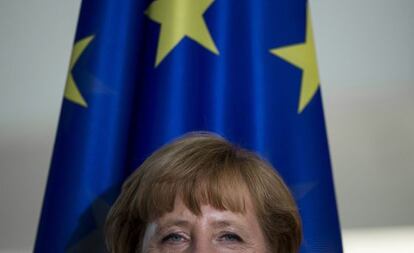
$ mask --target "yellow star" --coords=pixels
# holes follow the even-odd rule
[[[211,36],[203,16],[205,12],[213,2],[215,0],[154,0],[145,13],[152,20],[160,24],[161,25],[156,58],[155,66],[158,66],[162,61],[179,43],[185,36],[193,40],[212,52],[218,55],[219,53]]]
[[[319,86],[320,81],[319,78],[314,44],[312,26],[309,8],[309,6],[307,11],[306,34],[306,39],[304,43],[269,50],[271,53],[284,59],[285,60],[303,70],[302,75],[301,90],[299,102],[298,113],[302,112],[313,98]]]
[[[64,97],[70,101],[87,108],[87,104],[79,90],[74,80],[72,73],[72,71],[76,63],[83,52],[92,40],[94,36],[89,36],[76,42],[74,46],[70,62],[67,83],[66,82]]]

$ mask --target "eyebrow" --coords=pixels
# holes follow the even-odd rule
[[[214,221],[210,222],[211,225],[216,228],[220,228],[227,227],[235,225],[235,224],[229,221],[225,220],[216,220],[218,221]]]
[[[234,227],[238,229],[241,229],[244,230],[248,228],[242,224],[240,224],[231,220],[215,220],[211,222],[210,221],[210,225],[216,228]]]
[[[215,220],[211,222],[210,221],[210,225],[214,227],[216,229],[221,229],[230,228],[230,231],[235,232],[241,236],[242,236],[243,240],[246,244],[251,244],[251,236],[250,230],[246,225],[240,224],[234,221],[230,220]]]
[[[158,225],[156,231],[157,233],[162,231],[163,229],[174,226],[183,227],[187,228],[191,226],[190,222],[186,220],[182,219],[175,219],[171,220],[167,220],[166,222],[159,224]]]

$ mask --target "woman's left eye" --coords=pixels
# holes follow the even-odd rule
[[[220,236],[220,240],[226,241],[237,242],[241,242],[243,241],[241,237],[236,234],[232,233],[227,233],[225,234],[224,234]]]

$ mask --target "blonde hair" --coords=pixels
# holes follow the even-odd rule
[[[142,242],[147,225],[164,214],[173,210],[176,197],[180,197],[188,209],[196,215],[201,215],[200,207],[204,204],[208,204],[217,209],[245,213],[245,193],[246,187],[250,194],[255,208],[255,213],[272,252],[283,253],[291,253],[298,252],[302,237],[302,233],[300,219],[296,205],[287,187],[281,178],[270,165],[254,153],[233,145],[224,139],[214,134],[197,132],[188,134],[162,147],[145,160],[141,166],[127,179],[122,188],[122,192],[111,209],[106,222],[106,238],[109,251],[113,253],[130,253],[141,252]]]

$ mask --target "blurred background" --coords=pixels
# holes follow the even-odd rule
[[[326,121],[329,139],[339,213],[342,227],[345,252],[414,252],[414,144],[414,20],[414,1],[410,0],[336,0],[310,0]],[[0,253],[32,252],[58,120],[69,61],[81,0],[63,1],[41,0],[0,0]]]

